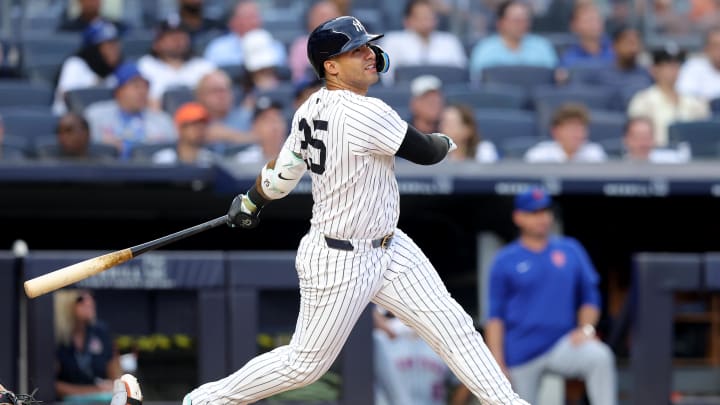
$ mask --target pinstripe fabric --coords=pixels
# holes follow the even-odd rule
[[[450,295],[433,267],[415,243],[396,227],[399,214],[399,195],[394,170],[394,156],[404,138],[408,125],[383,101],[340,90],[329,91],[323,88],[310,96],[294,115],[292,132],[283,146],[304,157],[312,179],[313,211],[310,230],[301,240],[296,258],[301,297],[300,308],[295,331],[289,344],[254,358],[239,370],[227,377],[198,387],[186,397],[193,405],[216,404],[249,404],[278,393],[310,384],[323,375],[335,360],[361,313],[370,302],[375,302],[390,310],[419,333],[478,398],[490,405],[528,405],[514,394],[509,383],[492,358],[480,335],[474,328],[471,319]],[[327,248],[324,236],[349,240],[356,249],[349,251]],[[388,249],[371,247],[371,241],[392,232],[396,235]]]

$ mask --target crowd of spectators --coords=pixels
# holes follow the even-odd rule
[[[391,57],[390,69],[375,87],[383,88],[380,97],[422,132],[444,131],[463,145],[449,160],[472,160],[487,163],[519,158],[529,162],[596,162],[625,159],[668,163],[691,161],[699,148],[720,151],[720,142],[699,144],[681,124],[688,121],[715,121],[720,105],[720,16],[714,2],[692,1],[685,11],[666,1],[516,0],[486,0],[467,5],[440,0],[412,0],[378,7],[374,2],[341,0],[303,1],[287,8],[267,1],[168,0],[170,11],[148,17],[145,5],[140,22],[123,19],[128,13],[107,13],[108,4],[120,9],[140,4],[129,0],[62,0],[63,7],[53,27],[38,31],[22,28],[23,36],[0,35],[0,90],[25,83],[30,90],[49,89],[51,96],[45,103],[9,97],[0,104],[0,159],[111,159],[125,161],[148,157],[170,143],[180,149],[186,127],[203,127],[190,137],[215,158],[247,162],[268,158],[282,140],[273,132],[287,132],[297,102],[319,86],[305,55],[309,30],[323,21],[347,13],[357,15],[373,31],[386,33],[378,42]],[[38,40],[67,47],[48,74],[39,74],[43,58],[29,52],[30,44]],[[13,121],[20,110],[54,122],[55,133],[24,133]],[[176,110],[188,102],[203,115],[199,123],[185,123]],[[705,39],[696,49],[672,38],[690,33]],[[522,121],[529,113],[536,125],[521,133],[505,122]],[[178,152],[173,160],[166,151],[155,162],[195,163]],[[648,43],[647,32],[668,34],[667,41]],[[290,21],[286,30],[265,21]],[[85,97],[87,102],[78,106],[70,101]],[[58,39],[74,38],[73,47]],[[651,131],[652,140],[636,134]],[[88,142],[82,140],[83,128],[87,128]],[[509,103],[511,94],[521,101]]]

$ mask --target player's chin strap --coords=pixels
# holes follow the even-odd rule
[[[388,71],[390,63],[388,54],[380,47],[374,44],[368,44],[369,48],[375,53],[376,59],[376,69],[378,73],[385,73]]]

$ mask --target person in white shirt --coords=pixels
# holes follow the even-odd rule
[[[634,162],[667,163],[684,163],[690,161],[690,151],[688,145],[678,145],[677,149],[665,148],[660,148],[656,147],[653,128],[653,123],[650,118],[642,116],[629,118],[625,126],[623,140],[623,144],[625,152],[624,157],[625,161]]]
[[[586,107],[582,104],[568,103],[560,106],[554,113],[551,122],[551,130],[552,140],[542,141],[529,149],[524,156],[525,161],[531,163],[552,163],[575,162],[586,162],[590,163],[607,161],[607,156],[602,146],[588,141],[588,125],[591,118]]]
[[[457,144],[457,149],[449,154],[448,157],[451,161],[475,161],[483,163],[492,163],[498,161],[498,153],[494,144],[487,140],[482,139],[481,135],[478,129],[473,110],[470,106],[461,104],[450,104],[443,110],[440,121],[439,131],[449,136]]]
[[[122,55],[118,31],[115,25],[104,20],[97,20],[82,32],[82,46],[76,54],[69,57],[64,61],[61,67],[52,108],[54,114],[59,116],[67,112],[67,106],[64,99],[66,91],[97,86],[112,88],[114,84],[113,70],[121,63]]]
[[[210,41],[206,47],[204,53],[204,58],[218,66],[237,65],[242,65],[247,58],[245,56],[242,42],[243,38],[248,32],[262,28],[263,23],[259,4],[254,0],[240,0],[236,4],[233,10],[228,23],[229,32]],[[275,55],[277,65],[285,65],[287,58],[287,52],[283,43],[277,40],[273,40],[272,49]]]
[[[437,17],[431,3],[427,0],[411,0],[406,4],[404,20],[404,30],[389,32],[378,43],[392,58],[387,74],[382,76],[383,84],[391,86],[394,82],[394,69],[400,66],[435,65],[444,65],[466,68],[468,62],[465,50],[458,37],[451,33],[437,30]]]
[[[276,156],[282,148],[288,132],[287,120],[283,114],[283,107],[282,103],[267,96],[262,96],[257,99],[253,116],[253,122],[252,131],[253,135],[257,137],[257,143],[237,153],[234,158],[235,162],[242,164],[258,164],[267,161],[269,157]]]
[[[217,160],[217,155],[205,147],[207,138],[209,117],[208,111],[201,105],[195,102],[188,102],[179,107],[174,116],[174,122],[177,130],[178,136],[177,144],[173,147],[168,147],[160,150],[154,153],[151,158],[152,162],[156,164],[169,165],[177,165],[181,164],[203,166],[208,166]]]
[[[678,93],[676,89],[676,84],[680,67],[684,60],[685,54],[675,44],[670,44],[663,49],[653,51],[653,64],[651,73],[655,81],[655,85],[640,91],[631,98],[628,108],[628,116],[646,116],[652,119],[655,132],[655,141],[657,145],[663,147],[668,144],[668,128],[673,122],[699,120],[709,118],[711,114],[708,102],[699,98]]]
[[[699,97],[708,101],[720,97],[720,28],[714,28],[706,34],[703,54],[688,60],[681,67],[676,86],[677,91],[681,94],[687,96]]]
[[[166,90],[173,87],[184,86],[193,89],[205,74],[215,69],[214,64],[202,58],[193,55],[189,34],[182,27],[176,15],[172,15],[171,17],[163,21],[158,25],[156,35],[152,47],[151,53],[143,56],[138,61],[138,67],[142,73],[150,82],[150,107],[157,110],[162,109],[162,97]]]

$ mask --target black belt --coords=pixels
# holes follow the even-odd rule
[[[325,240],[328,247],[335,249],[349,251],[353,251],[354,247],[350,241],[346,240],[335,239],[327,236],[324,236]],[[370,242],[373,248],[381,247],[384,249],[388,248],[393,237],[393,232],[381,238],[375,239]]]

